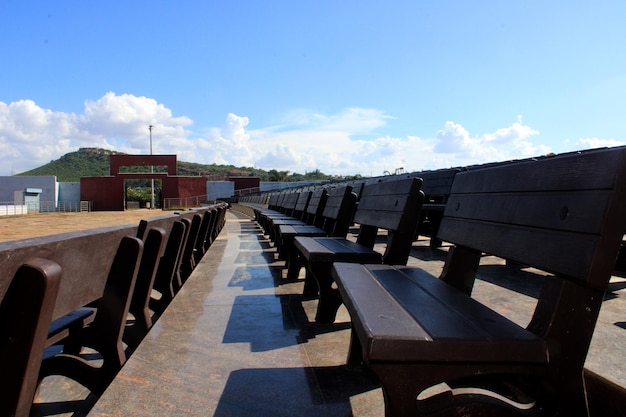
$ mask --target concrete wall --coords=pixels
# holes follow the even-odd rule
[[[14,203],[14,192],[16,191],[24,192],[26,188],[38,188],[43,190],[40,196],[40,202],[57,202],[58,200],[56,176],[0,176],[0,202],[7,202]]]
[[[301,187],[309,185],[319,185],[323,181],[301,181],[297,182],[260,182],[260,190],[261,192],[280,189],[289,188]]]
[[[207,181],[206,186],[207,200],[212,201],[229,198],[234,195],[235,187],[235,183],[230,181]]]
[[[80,201],[80,182],[74,183],[59,183],[58,201],[63,202],[76,202]]]

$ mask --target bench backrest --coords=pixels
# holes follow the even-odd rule
[[[215,217],[215,221],[214,226],[212,232],[211,239],[206,247],[208,251],[209,246],[213,243],[221,231],[225,223],[225,217],[228,206],[224,203],[217,205],[217,213]]]
[[[159,261],[157,270],[154,281],[153,288],[161,294],[161,298],[150,303],[150,307],[158,314],[162,313],[174,296],[179,287],[178,274],[184,246],[184,242],[186,227],[185,222],[178,220],[173,224],[165,246],[163,255]]]
[[[196,265],[193,256],[195,247],[202,221],[202,216],[196,213],[192,217],[188,226],[188,233],[187,231],[185,246],[180,267],[180,277],[183,283],[191,274]]]
[[[122,340],[124,330],[129,311],[133,292],[144,246],[142,241],[137,238],[126,236],[120,241],[118,249],[112,261],[102,297],[98,302],[95,318],[92,324],[95,347],[101,353],[104,358],[109,358],[120,366],[125,362],[126,358]]]
[[[418,175],[423,180],[422,189],[425,195],[425,203],[446,203],[446,202],[451,190],[455,175],[459,172],[459,169],[453,168],[449,169],[445,169],[419,172]]]
[[[286,193],[285,197],[282,203],[281,211],[286,214],[291,216],[295,208],[300,193],[295,191],[291,191],[287,193]]]
[[[467,293],[471,292],[480,256],[483,252],[543,270],[555,276],[549,276],[528,329],[543,337],[560,345],[561,357],[580,363],[584,360],[603,297],[612,273],[626,227],[626,148],[621,147],[510,164],[460,173],[456,175],[438,235],[443,240],[458,246],[451,249],[441,278]]]
[[[278,211],[282,211],[283,207],[283,205],[285,202],[285,198],[287,198],[287,191],[281,191],[276,199],[276,206],[274,207],[269,207],[271,208]]]
[[[224,207],[218,206],[211,209],[211,223],[207,232],[203,247],[202,249],[205,254],[214,241],[219,231],[222,211],[226,209]]]
[[[214,209],[209,209],[203,212],[201,223],[196,240],[193,255],[194,263],[197,265],[205,254],[205,245],[208,239],[210,239],[210,234],[214,219]]]
[[[0,405],[0,416],[28,416],[36,389],[39,371],[46,341],[48,328],[50,324],[61,277],[61,267],[53,261],[38,258],[34,258],[22,265],[15,274],[5,295],[0,304],[0,367],[2,371],[2,391]]]
[[[294,210],[294,215],[299,218],[302,218],[308,205],[312,192],[310,191],[302,191],[298,194],[298,198]]]
[[[318,188],[312,192],[309,202],[305,211],[305,217],[302,219],[306,222],[320,228],[323,226],[324,221],[323,216],[323,212],[328,196],[328,191],[323,188]]]
[[[338,236],[345,237],[352,222],[352,217],[354,213],[356,202],[356,194],[353,193],[351,185],[332,188],[329,190],[322,214],[324,221],[323,229],[331,236]]]
[[[146,236],[147,232],[150,228],[158,227],[163,228],[166,232],[166,240],[172,224],[179,219],[179,214],[168,214],[163,216],[152,217],[145,219],[140,220],[137,231],[136,237],[143,240]]]
[[[367,185],[363,187],[360,200],[354,215],[354,220],[360,227],[357,242],[370,248],[374,246],[379,229],[384,229],[388,231],[387,244],[383,259],[385,263],[406,264],[419,218],[424,195],[421,190],[422,180],[418,178],[407,178],[394,181],[386,181]]]
[[[133,325],[127,327],[124,336],[124,340],[128,345],[129,349],[134,350],[152,325],[152,316],[149,310],[149,303],[160,258],[166,233],[164,229],[160,228],[150,228],[143,239],[144,247],[131,300],[129,311],[134,317]]]
[[[270,193],[268,199],[268,203],[267,201],[268,208],[272,209],[272,208],[276,206],[277,201],[278,197],[278,194],[274,193]]]

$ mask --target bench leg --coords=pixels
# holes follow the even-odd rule
[[[329,324],[334,322],[336,317],[337,311],[342,303],[342,299],[338,289],[332,287],[333,281],[331,274],[332,263],[317,263],[307,270],[312,276],[317,284],[319,291],[319,299],[315,322],[322,324]],[[305,282],[305,290],[306,288],[306,280]],[[310,282],[313,280],[309,278]]]
[[[441,247],[443,242],[437,238],[438,231],[443,217],[443,212],[436,212],[429,215],[431,223],[431,231],[430,246],[432,249]]]
[[[417,397],[420,392],[432,385],[430,382],[420,381],[416,375],[405,375],[407,371],[404,366],[393,366],[370,364],[370,367],[376,375],[381,383],[385,405],[385,417],[413,417],[418,415],[417,402]],[[413,368],[407,366],[406,368]]]
[[[317,298],[319,294],[319,289],[318,285],[316,281],[312,276],[307,268],[305,279],[303,291],[303,295],[306,297],[313,297]]]
[[[293,281],[297,280],[301,269],[304,265],[299,256],[297,248],[293,244],[293,240],[290,244],[283,246],[283,251],[286,252],[287,279],[288,280]]]
[[[443,242],[439,239],[434,236],[433,235],[430,239],[430,247],[434,249],[442,247]]]
[[[79,357],[64,354],[60,354],[44,360],[43,359],[39,376],[39,384],[46,376],[59,375],[67,377],[79,383],[97,395],[102,394],[106,388],[113,379],[121,367],[112,367],[107,364],[103,364],[102,367],[97,367],[91,364],[87,361]]]
[[[486,365],[472,370],[460,364],[445,365],[441,363],[430,364],[386,363],[368,363],[369,368],[374,372],[381,384],[385,402],[385,416],[390,417],[417,416],[425,413],[445,413],[436,415],[467,415],[457,413],[459,409],[472,416],[529,416],[588,417],[588,412],[582,379],[563,381],[564,386],[555,386],[554,381],[545,386],[540,382],[542,378],[542,365],[535,368],[529,365]],[[417,396],[428,387],[447,381],[454,387],[453,381],[465,380],[461,386],[476,387],[483,385],[479,382],[491,374],[495,381],[510,381],[538,401],[531,409],[518,408],[506,402],[480,392],[475,394],[443,397],[443,402],[431,410],[427,403],[418,405]]]
[[[362,346],[358,337],[354,329],[352,329],[349,349],[346,366],[350,370],[360,370],[363,365]]]

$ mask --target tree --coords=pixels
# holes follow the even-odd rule
[[[269,181],[274,182],[284,182],[286,179],[289,173],[289,171],[278,171],[275,169],[273,169],[268,171],[269,177]]]

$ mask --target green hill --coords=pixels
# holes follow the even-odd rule
[[[119,152],[96,148],[82,148],[75,152],[68,153],[42,166],[17,175],[24,176],[38,176],[55,175],[58,182],[79,182],[81,177],[94,176],[109,176],[109,160],[111,154],[121,154]],[[287,171],[272,170],[268,171],[247,167],[237,167],[230,165],[223,165],[211,164],[207,165],[195,163],[178,161],[178,175],[185,176],[205,176],[213,180],[222,180],[229,176],[258,176],[263,181],[293,181],[314,180],[347,179],[327,176],[318,170],[309,173],[301,174],[295,173],[291,174]],[[141,167],[126,167],[124,172],[139,172],[145,169]]]
[[[54,160],[47,164],[29,171],[24,172],[17,175],[24,176],[35,176],[56,175],[59,182],[80,182],[80,177],[87,176],[103,176],[109,174],[109,156],[115,152],[102,149],[83,148],[76,152],[72,152],[64,155],[58,159]]]

